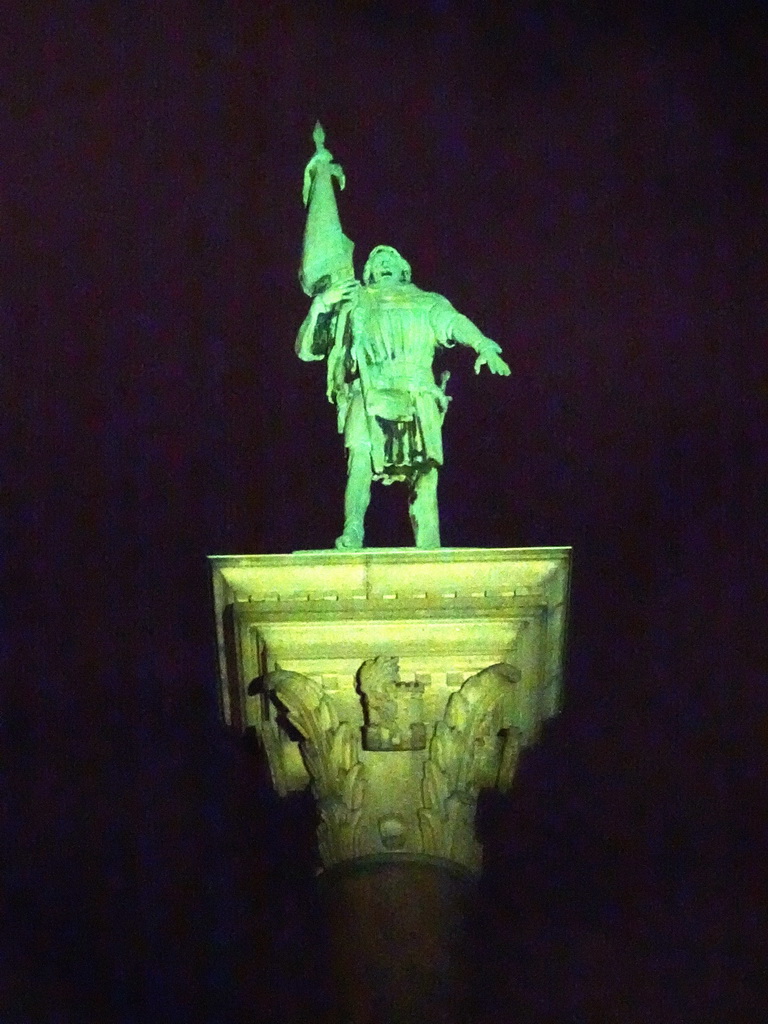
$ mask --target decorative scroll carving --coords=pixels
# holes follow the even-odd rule
[[[364,769],[361,760],[361,743],[359,729],[350,723],[340,721],[333,701],[316,680],[299,673],[277,670],[265,676],[265,686],[285,710],[289,721],[300,733],[299,748],[317,802],[319,814],[318,841],[320,855],[326,866],[356,855],[355,835],[361,812],[365,789]]]
[[[311,785],[319,810],[318,844],[325,867],[354,857],[389,852],[433,855],[479,870],[482,850],[474,835],[477,795],[482,788],[507,789],[511,783],[520,744],[522,711],[518,695],[519,669],[503,662],[469,677],[448,699],[442,718],[435,723],[435,711],[427,718],[422,679],[408,684],[400,679],[398,658],[379,657],[365,661],[356,675],[364,712],[364,728],[348,718],[355,719],[352,690],[326,689],[326,681],[279,669],[258,680],[263,694],[282,713],[263,717],[261,734],[277,790],[284,793]]]
[[[424,687],[419,681],[402,682],[399,675],[399,660],[395,657],[378,657],[364,662],[358,673],[359,688],[362,695],[365,719],[364,748],[370,751],[424,750],[427,744],[427,734],[424,719],[423,697]]]
[[[505,791],[511,783],[520,746],[516,685],[520,679],[520,671],[510,665],[501,663],[483,670],[465,681],[461,688],[450,697],[442,720],[436,725],[425,765],[422,786],[423,805],[419,813],[424,852],[460,862],[470,867],[480,869],[482,851],[474,832],[476,801],[480,789],[496,787]]]
[[[289,737],[279,723],[273,719],[266,719],[260,724],[259,735],[266,754],[273,784],[278,795],[285,796],[290,792],[303,790],[309,785],[311,780],[302,756],[300,745]]]

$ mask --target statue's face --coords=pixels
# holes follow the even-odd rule
[[[372,251],[366,264],[364,275],[365,283],[377,284],[389,282],[406,282],[410,280],[410,266],[392,246],[378,246]]]

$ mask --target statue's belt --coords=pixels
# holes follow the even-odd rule
[[[425,366],[401,361],[386,361],[388,362],[368,363],[361,375],[368,390],[372,389],[415,394],[432,392],[436,386],[434,376],[430,365]]]
[[[368,414],[392,421],[412,421],[418,412],[418,398],[423,397],[430,397],[437,400],[443,397],[443,392],[434,384],[424,387],[419,387],[409,390],[369,387],[365,394],[365,406]]]

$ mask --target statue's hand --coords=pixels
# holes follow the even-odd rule
[[[351,305],[360,286],[358,280],[351,278],[333,285],[316,297],[315,302],[326,311],[338,304]]]
[[[510,368],[504,359],[496,352],[489,350],[478,355],[474,365],[475,374],[479,373],[483,365],[487,366],[491,373],[504,376],[509,376],[511,372]]]

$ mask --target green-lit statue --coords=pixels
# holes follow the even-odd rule
[[[327,396],[337,407],[339,433],[343,433],[348,454],[344,529],[335,546],[343,550],[363,547],[365,514],[369,505],[372,480],[407,482],[410,492],[410,514],[417,548],[440,547],[437,489],[438,471],[443,462],[442,425],[449,399],[444,390],[449,375],[445,372],[438,387],[432,368],[436,348],[460,343],[476,350],[475,373],[484,365],[494,374],[508,375],[511,371],[500,355],[500,348],[440,295],[423,291],[411,283],[411,267],[392,246],[376,246],[363,269],[362,284],[355,279],[352,261],[353,245],[341,230],[332,179],[344,187],[344,174],[324,145],[324,133],[319,123],[313,132],[317,150],[305,170],[304,201],[308,208],[300,277],[302,287],[314,300],[297,337],[296,352],[303,361],[327,358]]]

